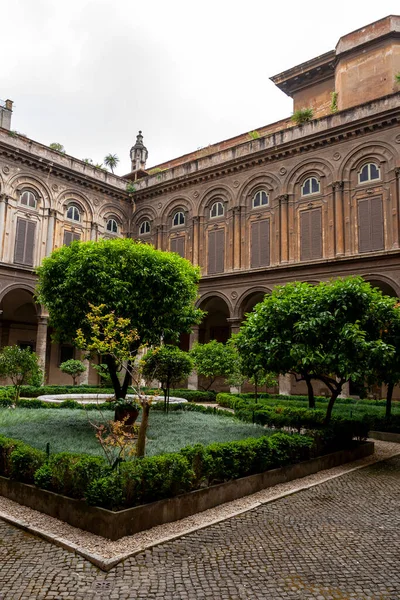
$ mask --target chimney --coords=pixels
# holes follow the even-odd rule
[[[13,101],[9,99],[4,101],[0,100],[0,128],[2,128],[10,130],[11,126],[11,121]]]

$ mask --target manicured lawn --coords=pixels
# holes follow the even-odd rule
[[[49,441],[51,453],[63,451],[83,452],[95,455],[103,455],[85,411],[69,409],[28,409],[20,408],[12,409],[0,408],[0,434],[22,440],[30,445],[43,450]],[[151,411],[146,455],[153,455],[176,451],[185,446],[197,443],[208,444],[214,442],[223,442],[267,435],[268,431],[260,426],[241,422],[233,418],[190,412],[173,412],[167,415],[159,411]],[[100,415],[94,410],[89,413],[90,420],[101,423]],[[113,419],[113,412],[103,411],[104,420]]]

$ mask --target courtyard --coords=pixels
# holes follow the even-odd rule
[[[151,600],[193,600],[211,598],[226,600],[268,599],[275,600],[368,600],[397,600],[400,596],[400,495],[400,456],[389,459],[333,478],[320,484],[257,507],[234,517],[163,544],[157,545],[122,562],[106,574],[81,557],[0,521],[0,583],[0,597],[4,600],[36,599],[71,600],[97,599],[124,600],[141,598]]]

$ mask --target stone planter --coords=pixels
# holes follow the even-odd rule
[[[135,423],[139,414],[139,409],[135,406],[130,407],[124,406],[123,407],[117,406],[115,409],[115,421],[121,421],[126,418],[125,426],[133,426]]]

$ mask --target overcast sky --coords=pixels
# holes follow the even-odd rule
[[[149,152],[148,167],[291,115],[292,101],[273,85],[269,77],[334,48],[340,36],[390,14],[400,13],[400,0],[336,0],[332,3],[313,0],[303,2],[288,0],[203,0],[199,2],[176,0],[14,0],[1,3],[1,75],[0,98],[15,101],[12,128],[44,144],[58,142],[64,145],[68,154],[101,162],[106,154],[115,153],[121,158],[117,173],[122,175],[130,171],[129,151],[140,128]]]

